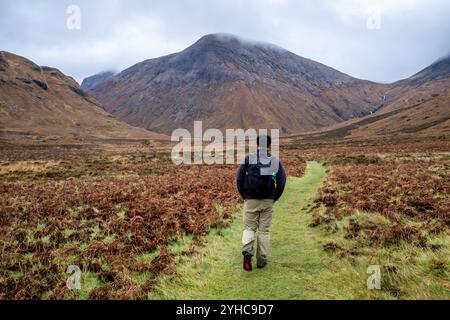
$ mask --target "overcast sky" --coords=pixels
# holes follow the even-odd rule
[[[193,43],[207,33],[231,33],[245,38],[272,43],[285,48],[297,54],[320,62],[356,77],[381,82],[391,82],[410,76],[440,58],[450,54],[450,0],[324,0],[307,1],[293,0],[113,0],[60,1],[50,0],[0,0],[0,49],[22,55],[41,65],[56,67],[80,82],[84,77],[106,70],[122,70],[140,61],[179,51]],[[74,16],[66,12],[69,5],[77,5],[81,10],[81,29],[68,29],[67,19]]]

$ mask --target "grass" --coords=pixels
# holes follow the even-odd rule
[[[83,272],[82,277],[82,283],[81,290],[76,290],[74,291],[78,293],[80,301],[81,300],[88,300],[90,292],[94,290],[94,289],[99,286],[103,284],[102,283],[94,273],[88,272]],[[70,298],[70,293],[68,298]]]
[[[329,270],[326,266],[329,256],[321,250],[321,235],[315,234],[315,230],[308,228],[310,217],[302,209],[315,195],[326,176],[324,167],[316,163],[309,163],[306,175],[302,178],[289,178],[287,189],[281,201],[276,204],[274,220],[271,233],[271,254],[268,268],[249,273],[242,271],[240,250],[241,252],[242,215],[238,214],[235,221],[230,228],[222,231],[223,237],[211,236],[206,239],[207,243],[201,253],[178,267],[178,276],[163,278],[160,285],[150,294],[150,298],[157,299],[295,299],[324,296],[322,290],[316,286],[317,282],[323,282],[322,287],[326,285],[327,279],[334,278],[334,270]],[[326,288],[331,298],[334,294],[330,289]]]
[[[317,191],[326,177],[326,168],[315,162],[309,162],[306,174],[301,178],[289,178],[286,191],[281,200],[276,204],[274,220],[271,231],[271,248],[269,264],[265,269],[256,269],[252,272],[243,272],[241,251],[242,214],[238,213],[235,221],[230,228],[222,231],[222,236],[211,235],[206,238],[205,245],[197,255],[188,258],[178,266],[176,276],[164,276],[157,287],[149,295],[149,299],[216,299],[220,300],[233,299],[371,299],[423,299],[450,298],[448,276],[448,270],[436,269],[440,261],[448,261],[448,248],[438,252],[406,245],[390,248],[374,249],[357,256],[339,257],[338,253],[324,251],[323,244],[333,241],[338,242],[347,247],[351,244],[349,240],[342,240],[343,226],[335,233],[327,232],[324,227],[312,228],[308,227],[312,220],[311,215],[308,210]],[[394,270],[382,268],[381,290],[368,290],[366,285],[368,276],[367,269],[370,265],[395,266]],[[435,240],[449,247],[448,236]]]
[[[250,299],[395,299],[450,299],[449,262],[450,240],[448,234],[433,237],[428,240],[440,249],[420,248],[406,243],[382,248],[358,248],[359,255],[339,255],[340,251],[325,251],[323,245],[332,241],[347,249],[356,243],[344,237],[350,219],[355,218],[360,222],[365,221],[388,222],[383,216],[372,212],[357,212],[353,216],[337,221],[333,233],[324,225],[311,229],[313,201],[329,170],[317,162],[309,162],[305,176],[301,178],[289,178],[285,193],[275,207],[275,214],[271,231],[271,251],[267,268],[248,273],[242,270],[241,242],[242,230],[242,213],[238,212],[230,228],[212,231],[204,240],[204,244],[192,257],[181,254],[192,246],[192,236],[175,239],[169,247],[176,256],[177,264],[176,275],[158,275],[160,282],[148,295],[148,299],[216,299],[220,300],[235,299],[243,300]],[[81,290],[76,290],[79,299],[88,299],[91,291],[104,283],[95,273],[83,272]],[[366,284],[368,276],[367,269],[369,265],[380,265],[382,269],[381,290],[368,290]],[[156,276],[151,272],[141,273],[136,272],[123,275],[137,283],[144,283]],[[150,264],[159,253],[158,249],[150,253],[143,253],[136,258]],[[101,232],[98,225],[90,229],[93,239]],[[64,262],[71,264],[76,262],[77,256],[69,256]],[[113,240],[113,236],[105,236],[102,242],[107,243]],[[70,236],[74,230],[68,229],[63,231],[65,237]],[[46,225],[42,223],[36,226],[36,230],[44,230]],[[33,253],[23,255],[25,259],[32,259]],[[118,215],[124,215],[123,209],[118,207]],[[11,273],[11,277],[20,277],[21,273]],[[42,242],[50,242],[50,237],[43,237]],[[35,241],[29,232],[28,241]],[[66,298],[73,298],[71,293]]]

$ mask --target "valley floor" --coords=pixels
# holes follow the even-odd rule
[[[221,300],[234,299],[250,300],[255,299],[344,299],[397,298],[399,293],[392,289],[392,275],[381,273],[382,290],[368,290],[367,285],[369,265],[383,264],[390,260],[386,255],[346,259],[324,250],[323,244],[338,239],[339,235],[330,233],[320,228],[309,228],[312,218],[308,211],[318,190],[327,176],[326,168],[316,162],[309,162],[305,176],[301,178],[290,177],[285,194],[276,206],[274,220],[271,233],[271,252],[269,264],[265,269],[256,269],[252,272],[245,272],[242,268],[241,244],[242,214],[237,214],[236,219],[231,228],[222,231],[223,237],[214,235],[210,236],[202,252],[179,266],[177,276],[166,276],[149,296],[150,299],[217,299]],[[411,282],[420,281],[420,269],[408,270],[406,266],[402,266],[405,270],[400,285],[408,292],[402,292],[402,298],[450,298],[450,292],[443,287],[442,281],[426,285]]]
[[[276,205],[271,234],[271,248],[268,268],[243,271],[241,253],[242,215],[235,186],[236,166],[173,166],[169,154],[156,152],[146,147],[110,151],[46,148],[29,151],[18,148],[5,149],[0,157],[0,299],[240,299],[450,299],[450,218],[450,145],[446,141],[376,146],[338,146],[318,148],[286,148],[281,158],[289,177],[285,193]],[[68,267],[74,265],[82,270],[80,290],[66,287]],[[366,284],[374,269],[380,270],[381,290],[369,290]]]

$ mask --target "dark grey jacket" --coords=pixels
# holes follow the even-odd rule
[[[240,194],[244,200],[251,199],[245,189],[245,181],[248,170],[251,155],[248,155],[245,159],[244,163],[241,164],[237,172],[236,183],[237,181],[237,188]],[[274,157],[271,158],[275,159],[278,163],[278,171],[276,175],[275,189],[273,195],[269,197],[275,201],[276,201],[280,198],[284,190],[286,182],[286,176],[284,168],[279,160]]]

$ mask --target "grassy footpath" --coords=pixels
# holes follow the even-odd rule
[[[331,234],[322,228],[310,228],[311,216],[307,207],[312,201],[317,191],[326,177],[326,168],[315,162],[310,162],[303,178],[289,178],[286,191],[281,200],[276,204],[271,236],[271,249],[268,267],[260,270],[256,269],[252,272],[245,272],[242,268],[241,244],[242,226],[242,213],[237,214],[236,219],[230,228],[222,231],[223,236],[212,235],[206,238],[206,244],[198,255],[185,259],[179,266],[177,275],[162,278],[161,282],[149,296],[150,299],[318,299],[395,298],[391,291],[369,291],[366,286],[367,275],[366,271],[369,264],[382,264],[384,261],[366,257],[356,258],[338,258],[336,254],[324,251],[323,244],[332,241],[342,241],[342,236],[338,234]],[[417,297],[417,293],[412,293],[401,298]],[[391,285],[386,277],[382,281],[382,285]],[[441,297],[446,294],[438,289],[436,295]]]

